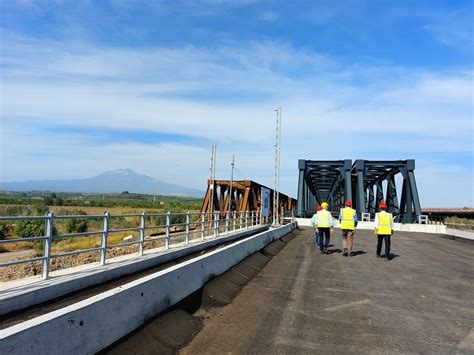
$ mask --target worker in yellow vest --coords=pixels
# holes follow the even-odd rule
[[[328,210],[328,205],[326,201],[321,204],[322,209],[316,213],[315,217],[313,222],[320,239],[320,243],[319,245],[321,254],[329,254],[328,249],[330,238],[330,236],[333,231],[334,224],[331,213]]]
[[[322,210],[321,206],[319,205],[317,205],[316,208],[316,210],[313,216],[312,217],[312,224],[315,229],[315,243],[319,248],[321,241],[321,239],[317,229],[317,227],[315,223],[317,214],[318,211]]]
[[[375,232],[378,238],[377,245],[376,253],[378,258],[382,257],[381,256],[382,242],[385,241],[385,255],[386,261],[390,260],[391,235],[393,234],[393,218],[391,213],[386,213],[387,206],[384,202],[379,205],[380,213],[376,213],[375,220]]]
[[[341,223],[342,237],[343,237],[342,241],[343,255],[344,256],[352,257],[353,240],[354,232],[356,226],[358,222],[358,217],[356,211],[352,207],[352,202],[346,200],[345,207],[340,210],[339,219]]]

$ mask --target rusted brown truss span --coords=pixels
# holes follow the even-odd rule
[[[213,196],[213,211],[220,211],[221,217],[224,218],[226,213],[229,209],[229,204],[232,200],[230,211],[235,211],[238,213],[248,211],[256,211],[260,212],[261,208],[261,191],[262,187],[270,190],[270,215],[273,215],[273,201],[274,191],[265,186],[250,180],[232,181],[232,199],[230,193],[231,180],[215,180],[215,190]],[[280,211],[286,211],[296,208],[296,200],[280,192],[279,197],[279,203]],[[211,211],[211,180],[208,180],[208,186],[201,210],[201,212],[207,212]]]

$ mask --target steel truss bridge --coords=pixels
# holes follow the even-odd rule
[[[208,180],[207,190],[202,204],[201,213],[216,211],[220,211],[220,218],[225,218],[227,211],[239,213],[249,211],[256,211],[260,213],[262,207],[261,194],[262,188],[268,189],[270,192],[269,216],[273,216],[273,208],[274,190],[251,180],[232,181],[228,180],[214,180],[214,188],[211,180]],[[280,212],[295,210],[296,205],[296,200],[285,194],[279,192],[279,205]]]
[[[297,215],[303,217],[307,217],[313,214],[316,206],[324,201],[328,203],[332,212],[336,214],[346,201],[351,200],[360,218],[365,213],[369,213],[372,219],[379,210],[378,206],[384,200],[387,205],[387,210],[395,215],[397,221],[404,223],[411,223],[416,221],[421,214],[421,210],[414,172],[415,160],[375,161],[358,159],[354,161],[347,159],[329,161],[299,160],[298,164],[299,172]],[[395,177],[399,173],[404,180],[401,188],[401,197],[399,202]],[[384,194],[383,184],[386,185]]]

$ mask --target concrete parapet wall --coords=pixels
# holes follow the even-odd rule
[[[200,288],[208,281],[219,274],[223,273],[242,260],[261,249],[273,241],[287,234],[296,227],[296,222],[251,236],[209,253],[139,279],[64,308],[24,322],[2,330],[0,336],[0,354],[19,354],[44,353],[67,354],[73,353],[92,354],[104,348],[132,331],[157,314],[165,310]]]
[[[231,234],[176,248],[126,259],[120,257],[108,260],[107,264],[103,266],[97,266],[85,265],[64,270],[60,276],[51,278],[47,280],[38,280],[33,283],[24,283],[20,280],[3,283],[0,289],[0,315],[19,310],[89,287],[96,285],[164,263],[226,242],[242,238],[268,229],[270,225],[264,225]]]
[[[447,228],[445,234],[457,238],[467,239],[473,241],[474,241],[474,232],[472,231],[465,231]]]

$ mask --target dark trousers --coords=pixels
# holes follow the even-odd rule
[[[328,248],[330,241],[330,228],[318,228],[319,231],[318,236],[318,244],[320,248],[321,251],[323,251]]]
[[[385,254],[386,258],[389,258],[390,254],[391,238],[391,236],[389,235],[377,235],[378,240],[377,243],[377,248],[376,252],[379,257],[381,255],[382,243],[384,240],[385,242]]]

